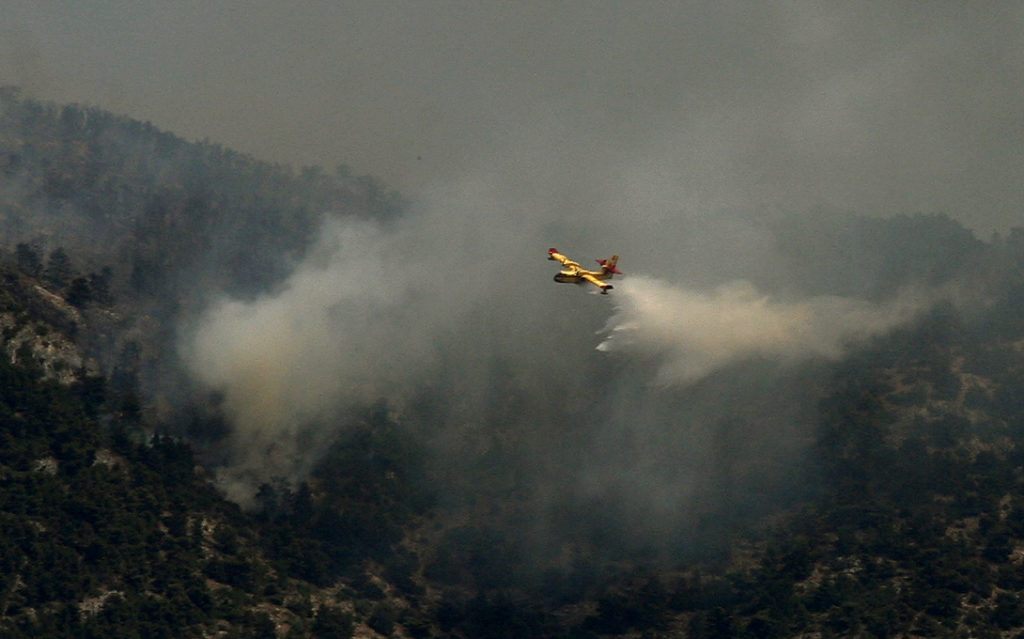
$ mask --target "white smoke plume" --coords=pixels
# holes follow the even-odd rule
[[[551,298],[550,283],[543,241],[523,240],[540,236],[530,219],[521,218],[519,227],[507,222],[495,223],[505,211],[481,206],[488,201],[471,186],[389,224],[328,216],[311,251],[280,287],[254,299],[217,298],[183,331],[180,350],[196,381],[222,395],[224,411],[232,427],[228,468],[222,471],[221,485],[233,499],[244,502],[255,486],[276,476],[295,480],[307,473],[338,429],[337,421],[381,400],[396,406],[439,375],[446,362],[457,371],[446,378],[462,389],[458,402],[471,403],[489,383],[478,370],[494,352],[551,353],[549,346],[536,329],[547,317],[542,304]]]
[[[428,316],[415,317],[415,291],[405,268],[415,268],[395,258],[395,238],[370,222],[332,222],[325,225],[319,244],[279,290],[250,301],[223,299],[208,308],[184,344],[185,356],[198,380],[223,394],[225,410],[234,425],[231,468],[221,479],[229,495],[241,501],[252,486],[250,475],[260,482],[276,475],[290,478],[307,470],[325,440],[308,426],[325,418],[334,407],[368,401],[388,391],[394,392],[431,359],[430,341],[422,338],[420,328],[430,321]]]
[[[887,304],[833,296],[822,296],[788,302],[760,293],[749,282],[737,281],[719,287],[709,293],[692,290],[647,277],[631,277],[616,288],[616,311],[605,328],[605,339],[597,346],[599,350],[656,360],[658,367],[657,382],[664,384],[689,384],[742,359],[769,358],[788,362],[817,358],[837,359],[851,343],[881,333],[909,320],[920,308],[918,301],[906,296]]]

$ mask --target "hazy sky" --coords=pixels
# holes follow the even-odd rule
[[[986,235],[1024,222],[1024,2],[480,2],[382,1],[0,0],[0,82],[20,84],[34,97],[94,105],[142,119],[191,139],[208,139],[271,161],[332,168],[343,163],[412,195],[481,170],[502,176],[507,193],[537,196],[547,215],[619,212],[646,220],[739,207],[805,210],[820,205],[871,214],[944,211]]]

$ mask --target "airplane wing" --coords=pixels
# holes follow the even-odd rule
[[[582,272],[578,275],[582,278],[600,288],[601,288],[603,294],[604,293],[613,288],[613,286],[604,282],[596,277],[586,272]]]
[[[549,250],[549,259],[558,261],[564,265],[571,268],[573,267],[580,268],[580,265],[566,256],[558,252],[554,247]]]

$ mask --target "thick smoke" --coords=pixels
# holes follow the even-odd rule
[[[848,345],[908,320],[922,300],[906,295],[887,303],[828,296],[769,295],[737,280],[699,287],[678,281],[683,274],[710,282],[716,272],[730,274],[753,255],[773,270],[781,263],[763,226],[731,215],[690,221],[684,233],[665,233],[642,250],[623,251],[620,266],[627,272],[606,297],[591,287],[552,283],[558,264],[544,259],[547,246],[560,244],[565,231],[529,202],[513,202],[493,182],[471,180],[434,193],[406,217],[384,224],[329,217],[308,257],[279,289],[253,300],[222,299],[212,304],[185,335],[183,353],[198,380],[220,392],[233,428],[229,461],[219,479],[230,496],[246,503],[259,483],[277,477],[300,480],[319,459],[327,443],[344,431],[345,418],[383,400],[399,418],[426,431],[448,471],[479,472],[480,461],[530,493],[536,506],[552,512],[595,499],[647,504],[646,521],[673,524],[678,500],[699,499],[708,477],[720,472],[707,464],[724,423],[735,438],[760,441],[737,407],[759,405],[758,429],[778,428],[764,419],[809,427],[792,415],[813,410],[798,404],[809,391],[770,387],[778,373],[752,368],[737,376],[746,361],[775,361],[797,369],[802,362],[840,357]],[[670,264],[683,247],[730,245],[733,252],[687,253],[688,268],[662,271],[663,280],[642,275],[638,264]],[[658,389],[690,387],[727,369],[704,395],[680,395]],[[615,230],[627,247],[644,243],[626,224],[609,221],[600,227]],[[775,455],[791,454],[806,432],[780,438],[775,430]],[[616,246],[564,249],[575,258],[606,257]],[[429,420],[407,406],[426,395],[431,401]]]
[[[198,379],[224,393],[224,406],[236,426],[233,466],[244,475],[272,461],[270,472],[287,476],[308,466],[298,447],[303,425],[322,418],[328,405],[352,400],[368,384],[385,381],[380,374],[395,364],[388,356],[399,352],[395,340],[378,318],[400,311],[401,283],[372,282],[386,268],[380,231],[371,225],[356,223],[324,231],[326,245],[318,246],[311,261],[299,267],[280,291],[249,303],[225,298],[211,307],[189,345],[186,355]],[[410,362],[422,358],[407,354]],[[232,488],[231,496],[241,496]]]
[[[382,400],[397,408],[428,385],[458,394],[462,413],[476,413],[475,402],[488,382],[486,370],[496,358],[508,357],[547,375],[565,365],[553,360],[552,340],[539,329],[551,312],[550,274],[543,259],[543,242],[523,239],[540,237],[535,218],[523,214],[518,227],[480,193],[487,185],[471,184],[443,194],[417,211],[388,225],[328,216],[315,246],[282,286],[254,300],[218,299],[183,333],[182,354],[198,380],[222,394],[224,408],[234,427],[230,465],[221,478],[230,495],[242,501],[257,483],[278,476],[297,479],[310,469],[345,416]],[[569,353],[569,366],[579,358]]]
[[[198,379],[223,393],[224,407],[235,426],[231,465],[222,478],[230,495],[243,501],[253,483],[279,476],[295,479],[308,470],[329,435],[321,425],[339,407],[359,405],[379,397],[400,396],[437,360],[430,336],[439,328],[417,291],[416,274],[428,272],[401,248],[401,236],[389,234],[373,223],[331,221],[325,224],[319,244],[279,290],[252,301],[223,299],[211,306],[187,342],[186,357]]]

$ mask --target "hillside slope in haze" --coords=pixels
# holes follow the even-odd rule
[[[465,317],[432,316],[415,288],[365,326],[412,318],[445,327],[436,363],[400,397],[365,381],[361,401],[337,406],[265,454],[309,450],[301,475],[262,477],[242,510],[218,492],[217,472],[233,462],[227,442],[236,430],[221,394],[194,381],[177,347],[179,331],[216,296],[230,295],[240,309],[296,286],[292,272],[319,272],[322,218],[373,220],[382,235],[408,218],[398,197],[371,179],[269,165],[207,143],[190,143],[144,124],[92,109],[37,103],[8,90],[0,94],[0,337],[0,534],[0,624],[10,636],[258,636],[535,637],[1010,636],[1024,629],[1024,583],[1018,577],[1024,543],[1024,314],[1024,230],[983,241],[941,213],[872,218],[850,213],[720,214],[684,219],[647,256],[663,273],[685,273],[702,292],[743,279],[778,307],[790,300],[845,298],[874,304],[916,289],[928,301],[904,321],[854,341],[836,355],[780,363],[765,355],[737,358],[687,384],[654,385],[658,355],[595,351],[610,310],[602,296],[565,296],[562,312],[538,317],[503,312],[518,292],[466,289]],[[376,296],[332,300],[324,317],[349,317]],[[710,263],[717,236],[743,248],[733,261]],[[313,383],[314,363],[300,359],[292,373]],[[401,336],[386,333],[376,346],[403,345]]]
[[[150,125],[88,107],[44,103],[22,98],[16,87],[0,90],[0,228],[3,245],[25,272],[42,278],[59,291],[75,286],[74,295],[81,301],[96,298],[114,311],[110,327],[94,321],[94,334],[82,335],[108,374],[131,372],[145,388],[146,410],[168,410],[182,397],[161,395],[175,385],[187,383],[177,362],[175,330],[216,291],[241,296],[252,295],[278,284],[307,249],[325,215],[388,219],[400,211],[400,198],[369,177],[355,177],[343,166],[331,175],[315,166],[297,172],[288,167],[266,163],[208,142],[191,143]]]
[[[169,427],[144,416],[138,397],[113,392],[114,384],[76,340],[94,330],[89,321],[114,312],[96,301],[74,303],[67,293],[15,268],[0,263],[0,320],[3,354],[0,358],[0,634],[6,637],[332,637],[389,635],[396,624],[430,630],[429,610],[406,602],[405,589],[423,595],[423,586],[414,586],[410,574],[417,569],[400,543],[431,504],[420,489],[409,489],[419,465],[412,442],[396,440],[393,426],[380,416],[367,415],[350,441],[339,441],[328,455],[337,466],[319,469],[314,490],[267,484],[258,494],[259,512],[246,513],[219,493],[187,441],[168,435]]]
[[[81,310],[36,278],[5,266],[0,268],[0,311],[5,349],[0,371],[0,634],[11,637],[140,637],[275,636],[270,615],[287,617],[289,626],[308,629],[333,617],[348,629],[352,619],[339,607],[323,604],[316,615],[307,595],[293,613],[284,608],[285,594],[275,597],[276,607],[253,595],[270,582],[282,584],[282,591],[295,594],[252,549],[254,532],[236,505],[225,502],[199,472],[188,444],[163,435],[148,436],[154,425],[141,423],[137,402],[109,394],[110,384],[74,340],[90,328]]]
[[[11,637],[254,636],[277,637],[366,636],[546,637],[899,636],[1001,636],[1024,629],[1024,584],[1019,577],[1024,535],[1024,421],[1024,327],[1019,310],[1020,276],[1001,299],[968,321],[944,307],[830,368],[813,439],[813,458],[792,472],[814,487],[755,515],[709,510],[708,537],[656,556],[592,528],[578,512],[579,534],[562,547],[574,559],[537,570],[513,520],[515,497],[466,510],[432,499],[419,447],[385,413],[368,414],[353,436],[339,441],[305,484],[263,486],[257,513],[244,513],[215,493],[184,441],[144,433],[155,425],[106,392],[108,382],[90,368],[65,326],[89,329],[62,297],[23,273],[4,269],[0,312],[7,349],[0,365],[0,528],[4,585],[0,622]]]

